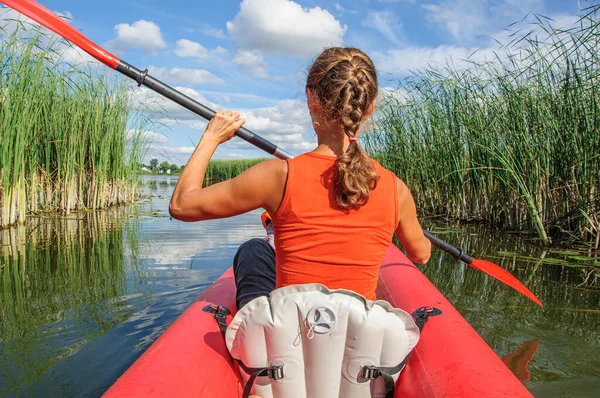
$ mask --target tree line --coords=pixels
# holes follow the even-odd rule
[[[175,164],[171,164],[167,161],[159,162],[158,158],[152,158],[147,166],[144,164],[140,165],[141,170],[147,172],[165,174],[169,173],[172,174],[179,174],[183,171],[184,167],[183,165],[179,166]]]

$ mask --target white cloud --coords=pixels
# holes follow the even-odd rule
[[[228,55],[228,51],[222,47],[219,46],[214,49],[209,51],[203,46],[199,43],[185,39],[181,39],[176,42],[176,47],[174,52],[177,56],[185,58],[193,58],[199,61],[203,61],[208,59],[213,56],[219,57]]]
[[[379,32],[389,40],[396,44],[400,42],[396,33],[402,29],[402,24],[398,20],[395,14],[391,11],[380,11],[376,12],[369,12],[366,18],[361,21],[362,25],[373,29]]]
[[[306,139],[305,134],[310,133],[312,125],[309,113],[305,102],[300,100],[290,100],[279,100],[274,106],[252,109],[240,110],[241,116],[246,120],[245,127],[277,145],[282,148],[289,151],[305,151],[316,147],[316,138],[313,134],[311,139]],[[249,145],[241,140],[233,140],[227,143],[233,147],[246,147]]]
[[[202,29],[202,33],[203,33],[208,36],[220,39],[225,39],[226,37],[225,33],[221,29],[217,29],[209,27]]]
[[[456,40],[463,42],[472,40],[476,37],[487,32],[486,28],[489,26],[486,21],[487,1],[483,1],[476,2],[469,0],[451,0],[452,5],[447,2],[438,4],[425,4],[421,6],[427,11],[430,24],[437,26],[444,26]]]
[[[481,36],[487,36],[500,30],[512,23],[520,20],[533,11],[538,13],[543,11],[544,4],[543,0],[482,0],[478,1],[468,0],[438,0],[422,5],[422,8],[426,10],[429,22],[432,26],[441,27],[449,32],[454,39],[462,43],[472,42]]]
[[[225,82],[224,81],[208,71],[201,69],[179,68],[175,67],[170,69],[151,66],[148,68],[150,74],[160,80],[164,80],[168,82],[174,82],[185,83],[195,85],[210,83],[220,84]]]
[[[248,51],[246,50],[240,50],[237,54],[233,61],[237,64],[242,66],[246,70],[256,77],[265,78],[269,76],[267,69],[267,64],[264,60],[261,52],[257,50]]]
[[[85,65],[90,65],[97,66],[101,63],[84,51],[79,48],[75,46],[67,46],[57,51],[59,59],[72,65],[82,66]]]
[[[254,49],[277,53],[284,53],[299,56],[311,55],[325,47],[342,44],[347,27],[339,22],[328,11],[318,7],[306,9],[297,3],[289,0],[243,0],[240,6],[240,10],[233,21],[227,22],[227,28],[229,33],[241,42],[242,47],[250,50]]]
[[[163,119],[192,120],[198,120],[200,117],[172,101],[167,99],[151,90],[144,87],[139,88],[135,87],[131,91],[130,105],[134,108],[141,108],[154,114],[162,116]],[[214,110],[219,109],[219,105],[209,101],[202,95],[194,89],[187,87],[175,86],[174,88],[183,94]]]
[[[194,146],[160,146],[156,147],[153,147],[153,149],[158,150],[165,153],[173,155],[190,155],[194,152],[195,148]]]
[[[177,56],[182,57],[188,57],[193,58],[204,59],[208,58],[209,54],[207,49],[199,43],[185,39],[181,39],[176,42],[176,47],[174,51]]]
[[[508,18],[519,19],[524,17],[533,10],[539,12],[543,10],[544,2],[543,0],[502,0],[490,6],[490,14],[493,16],[501,15]]]
[[[415,71],[431,66],[443,67],[450,63],[455,66],[459,67],[468,65],[466,61],[474,51],[463,47],[442,45],[437,47],[427,47],[409,46],[398,49],[390,50],[384,53],[380,52],[375,52],[372,54],[376,65],[381,71],[393,74],[399,76],[406,76]],[[470,59],[476,60],[491,59],[493,53],[491,49],[476,52]]]
[[[358,14],[359,12],[358,10],[350,9],[348,9],[343,6],[339,3],[334,3],[334,8],[340,13]]]
[[[125,52],[129,49],[134,48],[138,49],[145,54],[154,54],[156,50],[167,47],[167,45],[162,36],[159,26],[155,23],[143,20],[139,20],[130,25],[125,23],[117,24],[114,28],[117,37],[105,44],[117,53],[121,53]]]

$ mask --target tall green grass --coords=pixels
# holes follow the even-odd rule
[[[130,183],[137,173],[135,165],[139,164],[144,151],[144,144],[140,134],[127,135],[126,128],[142,124],[129,110],[127,89],[122,79],[110,79],[91,66],[85,71],[62,62],[55,42],[39,33],[24,37],[19,30],[0,41],[0,228],[24,221],[27,212],[56,211],[66,214],[73,210],[87,208],[98,209],[130,201],[135,194],[135,184]]]
[[[210,184],[226,180],[235,177],[254,165],[266,160],[264,157],[259,159],[250,159],[228,160],[214,160],[209,163],[205,176],[205,184]]]
[[[365,136],[367,147],[383,165],[395,171],[410,187],[420,208],[425,212],[462,220],[484,220],[498,227],[534,231],[545,244],[555,237],[592,240],[597,247],[600,234],[600,113],[599,22],[597,16],[600,6],[594,6],[569,30],[554,28],[551,20],[538,17],[534,28],[525,34],[515,32],[493,61],[473,63],[467,68],[430,68],[416,73],[399,84],[406,97],[383,105],[373,133]]]

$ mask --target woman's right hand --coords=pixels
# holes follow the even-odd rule
[[[245,123],[245,119],[240,118],[240,113],[229,110],[226,111],[220,110],[215,115],[210,121],[202,137],[203,141],[207,140],[213,142],[217,145],[219,145],[233,138],[236,131]]]

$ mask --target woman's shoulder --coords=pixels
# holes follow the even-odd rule
[[[394,172],[390,170],[383,166],[373,158],[370,158],[377,174],[381,176],[381,174],[386,174],[391,178],[397,179],[397,178]]]

